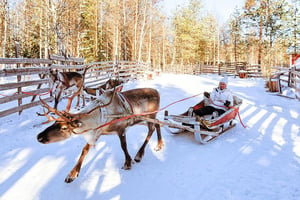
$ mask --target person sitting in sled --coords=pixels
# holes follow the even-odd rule
[[[200,117],[205,115],[209,115],[214,113],[215,111],[217,112],[219,116],[223,114],[225,112],[232,106],[233,106],[233,97],[232,93],[227,87],[228,81],[227,77],[225,77],[220,80],[219,85],[218,87],[213,89],[212,93],[204,92],[204,106],[202,107],[196,105],[196,106],[190,108],[188,112]]]

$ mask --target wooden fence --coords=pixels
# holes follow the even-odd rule
[[[262,71],[260,65],[251,65],[245,62],[224,62],[226,63],[221,63],[218,65],[206,65],[202,64],[188,65],[169,65],[165,68],[167,72],[186,74],[214,74],[225,75],[240,76],[241,78],[252,77],[258,78],[259,77],[263,77]]]
[[[50,91],[49,81],[46,75],[50,72],[48,66],[52,64],[52,61],[48,59],[38,59],[16,58],[0,58],[0,64],[6,65],[8,66],[0,71],[0,104],[6,104],[2,107],[6,109],[0,111],[0,117],[1,117],[17,112],[20,114],[24,110],[40,104],[38,100],[36,102],[36,95],[46,93]],[[48,96],[49,97],[44,100],[49,102],[52,98]],[[43,88],[42,85],[46,85]]]
[[[287,88],[292,88],[294,89],[296,94],[296,98],[300,100],[300,72],[299,68],[298,70],[293,67],[294,68],[286,68],[276,69],[278,70],[274,72],[267,85],[267,86],[271,92],[279,92],[279,94],[283,94],[284,89]]]
[[[48,59],[11,58],[0,58],[0,66],[5,65],[4,69],[0,70],[0,104],[5,104],[5,110],[0,110],[0,118],[18,112],[20,113],[24,110],[40,104],[36,96],[43,95],[44,101],[52,101],[52,86],[48,77],[50,69],[61,71],[75,71],[82,72],[86,66],[90,68],[86,73],[84,87],[97,87],[105,82],[110,78],[120,78],[125,82],[134,79],[151,76],[153,73],[149,68],[149,63],[143,63],[124,61],[117,61],[97,62],[85,64],[83,58],[66,57],[55,55],[50,55]],[[231,75],[238,76],[242,78],[251,77],[262,77],[261,69],[259,65],[250,65],[244,62],[233,62],[229,63],[222,63],[218,66],[208,65],[200,65],[202,64],[184,66],[180,65],[167,66],[164,71],[165,72],[192,74],[205,74],[210,73]],[[287,81],[289,86],[299,90],[299,72],[290,72]],[[279,84],[285,82],[284,73],[280,76]],[[243,74],[246,76],[241,76]]]
[[[110,78],[119,78],[126,82],[126,81],[139,78],[142,76],[147,75],[148,65],[143,63],[129,62],[114,62],[110,61],[106,62],[91,63],[85,64],[83,58],[66,58],[62,56],[51,55],[49,59],[39,59],[17,58],[0,58],[0,66],[5,64],[5,68],[0,70],[0,104],[4,104],[6,106],[0,106],[4,109],[0,111],[0,118],[17,112],[21,114],[23,110],[39,105],[40,101],[35,97],[42,95],[46,102],[53,100],[52,93],[52,86],[48,75],[51,69],[61,71],[77,71],[79,72],[83,71],[85,67],[89,66],[89,70],[87,72],[85,78],[85,86],[91,87],[95,87],[100,85]]]

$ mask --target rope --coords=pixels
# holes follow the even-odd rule
[[[111,121],[99,126],[94,130],[97,130],[108,125],[124,120],[134,117],[147,115],[157,113],[164,110],[172,105],[173,105],[180,102],[193,98],[203,93],[199,93],[199,94],[194,95],[190,97],[184,98],[177,101],[171,103],[160,109],[155,111],[142,113],[138,114],[134,114],[130,115],[117,119]],[[229,107],[235,109],[237,111],[239,118],[240,121],[243,127],[246,128],[246,127],[243,123],[240,116],[239,111],[238,109],[234,107]],[[223,107],[225,107],[224,105]]]
[[[242,119],[241,119],[239,111],[237,112],[241,125],[242,123],[243,128],[247,128],[242,121]]]
[[[102,125],[101,125],[94,130],[97,130],[108,125],[124,120],[134,117],[147,115],[157,113],[164,110],[172,105],[173,105],[180,102],[193,98],[200,95],[201,94],[203,93],[199,93],[199,94],[194,95],[190,97],[184,98],[176,101],[169,104],[164,107],[163,107],[158,110],[150,112],[146,112],[138,114],[134,114],[130,115],[117,119],[113,120]]]

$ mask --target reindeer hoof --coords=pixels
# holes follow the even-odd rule
[[[137,155],[138,156],[135,156],[134,160],[138,163],[141,161],[142,157]]]
[[[126,170],[130,170],[131,169],[131,165],[134,164],[134,161],[130,160],[132,161],[126,162],[125,162],[122,168],[122,169]]]
[[[125,165],[121,168],[125,170],[130,170],[131,168],[131,166],[130,166]]]
[[[158,151],[160,151],[162,148],[162,146],[158,146],[153,150]]]
[[[73,177],[69,175],[65,178],[65,182],[68,183],[70,183],[74,181],[78,176],[78,175],[74,177]]]
[[[164,144],[163,143],[159,143],[155,149],[157,151],[159,151],[163,148]]]

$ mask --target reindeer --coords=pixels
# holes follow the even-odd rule
[[[121,84],[125,83],[121,80],[119,79],[109,79],[102,85],[97,88],[91,88],[85,87],[84,90],[87,94],[94,96],[99,96],[107,90],[116,88],[117,92],[121,92],[123,85]]]
[[[52,70],[50,70],[50,78],[52,81],[52,83],[56,85],[55,97],[55,102],[54,107],[56,110],[62,93],[62,92],[70,88],[75,86],[80,91],[77,96],[77,102],[76,107],[79,107],[80,100],[80,96],[82,96],[82,102],[83,100],[82,106],[85,106],[85,101],[83,93],[83,89],[84,79],[85,73],[88,68],[86,67],[83,74],[81,74],[77,72],[58,72],[56,73]]]
[[[134,116],[142,113],[146,113],[145,117],[155,119],[159,108],[160,98],[158,91],[154,89],[146,88],[140,88],[126,91],[118,94],[114,91],[107,91],[98,98],[77,113],[72,113],[64,111],[59,111],[56,109],[51,107],[41,99],[44,108],[58,116],[57,118],[50,116],[44,111],[45,114],[48,118],[48,122],[53,121],[56,122],[37,135],[37,140],[41,143],[45,144],[62,141],[69,138],[72,134],[81,134],[86,139],[87,143],[83,149],[80,157],[73,169],[70,172],[65,179],[66,184],[73,181],[78,177],[83,161],[91,146],[93,146],[101,135],[107,135],[115,133],[119,136],[121,147],[125,156],[125,162],[122,168],[126,170],[131,169],[133,161],[128,152],[125,133],[126,128],[141,122],[143,120],[136,118],[127,118],[124,120],[120,120],[120,116]],[[156,129],[158,141],[156,150],[160,150],[163,145],[160,128],[159,124],[154,124],[147,121],[148,133],[144,142],[138,151],[134,159],[136,162],[140,162],[144,154],[145,148],[155,129]],[[124,103],[122,99],[126,99],[128,104],[130,104],[130,110],[124,106]]]

